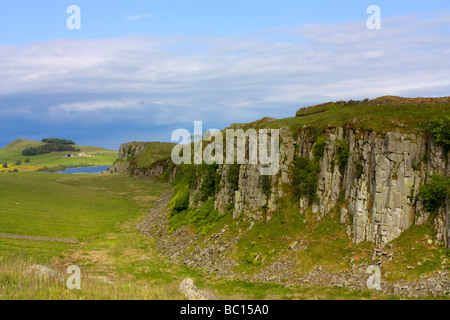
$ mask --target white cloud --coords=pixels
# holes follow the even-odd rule
[[[298,105],[331,100],[369,98],[387,94],[436,96],[449,94],[450,82],[449,13],[442,12],[429,15],[384,18],[381,30],[367,30],[364,21],[330,25],[325,24],[307,25],[295,30],[270,30],[272,40],[274,32],[280,32],[284,42],[250,37],[172,36],[168,37],[138,36],[114,39],[76,40],[55,40],[18,46],[0,46],[0,96],[31,94],[90,94],[91,100],[73,98],[69,101],[51,106],[50,112],[92,112],[105,109],[139,112],[140,108],[154,111],[152,121],[172,123],[187,118],[215,117],[224,121],[248,121],[264,115],[275,116],[293,115]]]

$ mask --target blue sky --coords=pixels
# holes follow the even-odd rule
[[[80,1],[42,0],[38,1],[0,0],[0,148],[17,138],[38,139],[49,137],[69,138],[79,143],[118,149],[120,143],[131,141],[169,141],[173,129],[181,128],[193,129],[193,120],[202,120],[205,128],[223,128],[231,123],[251,121],[267,116],[279,118],[294,115],[298,107],[332,100],[372,98],[388,94],[407,96],[449,96],[450,82],[450,4],[446,1],[367,1],[363,0],[275,1],[188,1],[107,1],[102,0]],[[366,28],[367,7],[374,3],[381,8],[382,30],[370,30]],[[81,30],[68,30],[66,26],[66,8],[73,3],[81,8]]]

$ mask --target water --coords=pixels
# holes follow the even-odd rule
[[[96,166],[92,167],[88,167],[70,168],[66,169],[63,171],[59,171],[58,173],[74,174],[75,173],[100,173],[105,171],[111,166]]]

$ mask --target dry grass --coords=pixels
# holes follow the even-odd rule
[[[95,276],[82,272],[81,283],[81,290],[75,289],[71,290],[66,287],[66,280],[70,275],[65,273],[66,268],[61,265],[49,265],[47,266],[65,276],[63,281],[56,278],[46,277],[26,272],[37,262],[25,257],[16,256],[12,257],[0,257],[0,299],[5,300],[89,300],[122,300],[175,299],[182,299],[175,283],[164,287],[158,286],[153,286],[149,283],[141,280],[139,283],[121,280],[117,282],[112,282],[105,277]]]

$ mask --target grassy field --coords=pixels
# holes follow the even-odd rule
[[[19,171],[34,171],[38,169],[46,167],[49,168],[61,166],[69,167],[82,166],[95,166],[110,165],[116,160],[118,152],[97,147],[87,146],[76,146],[74,147],[81,150],[69,152],[68,151],[58,152],[54,152],[32,156],[23,156],[22,151],[27,148],[39,146],[43,142],[21,139],[17,139],[5,147],[0,150],[0,172],[8,171],[16,169]],[[63,157],[64,154],[77,154],[82,152],[89,154],[95,154],[95,157],[88,157],[66,158]],[[2,165],[5,161],[8,165],[8,168],[3,168]],[[21,161],[21,165],[14,165],[19,160]],[[28,163],[24,162],[27,158],[31,161]]]
[[[185,276],[193,278],[198,287],[210,290],[220,299],[369,299],[392,298],[368,291],[353,291],[342,288],[315,288],[287,287],[271,284],[260,284],[241,281],[226,281],[213,274],[207,274],[190,269],[186,266],[172,263],[157,253],[154,248],[154,240],[140,235],[135,226],[160,195],[169,190],[169,186],[161,183],[148,183],[128,177],[105,174],[92,174],[67,175],[47,173],[0,173],[0,200],[2,204],[0,211],[0,232],[59,237],[71,237],[79,239],[81,243],[73,244],[0,238],[0,299],[183,299],[176,289]],[[36,263],[43,264],[65,274],[65,268],[69,265],[79,265],[82,271],[82,290],[68,290],[61,282],[39,279],[25,275],[26,268]]]

